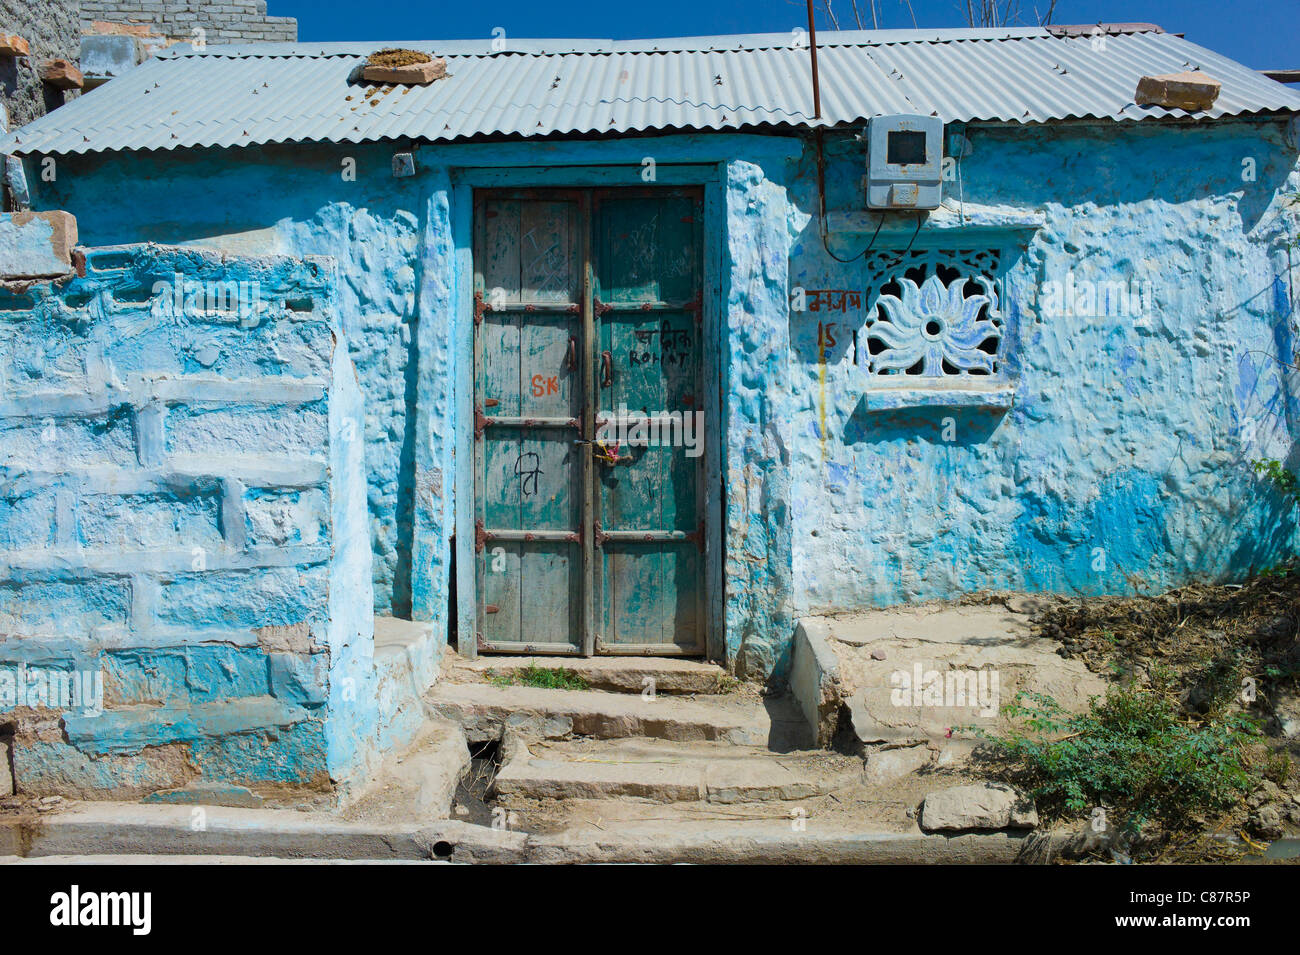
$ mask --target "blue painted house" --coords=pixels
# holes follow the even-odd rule
[[[382,43],[175,48],[0,141],[21,163],[32,207],[75,214],[82,248],[74,273],[0,292],[0,664],[103,679],[102,713],[16,702],[14,772],[30,792],[141,794],[207,777],[332,799],[365,777],[378,753],[410,736],[440,652],[690,655],[722,660],[743,676],[782,676],[798,617],[1002,589],[1098,594],[1158,591],[1193,579],[1237,579],[1292,552],[1295,522],[1250,462],[1292,459],[1297,416],[1295,285],[1300,93],[1154,26],[836,33],[818,37],[820,117],[805,34],[628,41],[507,40],[402,44],[446,59],[446,75],[424,85],[367,83],[363,63]],[[1194,70],[1219,87],[1212,104],[1151,105],[1138,81]]]

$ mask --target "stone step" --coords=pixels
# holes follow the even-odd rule
[[[490,675],[510,677],[532,667],[563,670],[581,677],[591,689],[641,694],[652,685],[654,694],[716,694],[726,674],[722,667],[712,663],[682,658],[656,658],[623,656],[582,658],[491,655],[480,657],[473,661],[457,658],[452,665],[452,678],[459,681],[487,680]]]
[[[834,731],[836,718],[847,713],[858,741],[865,746],[909,747],[929,745],[943,750],[954,735],[970,735],[965,726],[1003,733],[1011,726],[1001,708],[1022,691],[1052,696],[1066,711],[1083,712],[1091,695],[1104,695],[1106,683],[1079,660],[1061,658],[1056,641],[1034,634],[1028,609],[1035,606],[1032,598],[1024,594],[999,605],[940,604],[867,611],[835,616],[802,618],[799,623],[792,683],[808,722],[817,724],[821,738]]]
[[[744,693],[685,699],[661,695],[649,700],[633,694],[593,691],[560,690],[478,683],[458,683],[442,680],[429,690],[424,699],[430,713],[460,722],[470,743],[501,739],[507,727],[527,737],[550,739],[584,736],[599,738],[647,737],[675,741],[710,741],[785,750],[802,747],[808,730],[788,699],[762,700]]]
[[[470,766],[469,747],[461,727],[454,720],[430,720],[425,723],[411,744],[403,751],[389,754],[374,773],[366,790],[356,794],[340,812],[348,820],[384,820],[396,813],[423,821],[445,819],[449,816],[457,785]]]
[[[511,734],[507,739],[508,752],[494,783],[494,793],[508,805],[513,797],[560,800],[635,797],[661,803],[680,802],[740,803],[807,799],[862,780],[861,761],[821,752],[779,756],[760,747],[703,743],[677,743],[654,740],[622,739],[613,740],[527,741]]]
[[[443,820],[426,825],[394,815],[377,822],[348,822],[331,813],[276,809],[208,808],[203,830],[195,831],[190,806],[96,802],[72,804],[67,810],[32,818],[0,818],[0,863],[32,864],[63,857],[84,863],[92,856],[123,863],[135,854],[166,863],[231,856],[301,860],[416,861],[437,860],[464,863],[579,863],[878,864],[961,863],[1006,864],[1016,861],[1027,841],[1022,832],[927,835],[912,825],[903,830],[865,823],[855,815],[843,821],[823,820],[802,830],[791,825],[786,806],[773,805],[771,815],[761,819],[674,818],[622,821],[601,811],[601,824],[541,834]],[[608,807],[652,809],[658,817],[688,804],[660,807],[623,800]]]

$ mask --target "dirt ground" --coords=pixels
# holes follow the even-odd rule
[[[1264,731],[1248,756],[1266,779],[1236,811],[1221,819],[1190,820],[1188,837],[1174,842],[1205,861],[1225,860],[1240,854],[1211,847],[1203,835],[1235,834],[1245,839],[1247,848],[1300,830],[1300,567],[1288,571],[1262,575],[1243,584],[1195,584],[1155,596],[1066,598],[1008,598],[1036,601],[1031,624],[1035,633],[1058,642],[1060,656],[1081,660],[1094,673],[1135,686],[1163,686],[1176,694],[1189,722],[1213,713],[1240,712],[1254,716]],[[998,595],[981,595],[972,602],[999,599]],[[1177,862],[1194,860],[1176,852]]]

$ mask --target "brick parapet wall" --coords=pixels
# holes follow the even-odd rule
[[[224,44],[255,42],[295,42],[297,38],[297,22],[295,18],[267,16],[266,3],[261,0],[221,0],[217,2],[197,2],[190,0],[81,0],[81,25],[84,33],[110,32],[104,24],[147,25],[154,34],[185,42],[191,42],[194,28],[203,28],[207,43]]]

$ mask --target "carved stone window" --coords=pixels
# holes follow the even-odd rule
[[[872,378],[989,378],[1003,375],[1004,318],[1000,308],[1000,256],[997,250],[920,249],[903,253],[883,251],[868,259],[867,318],[856,338],[857,362]]]

